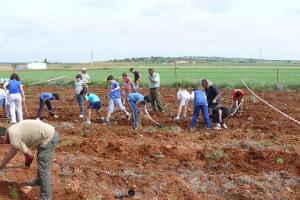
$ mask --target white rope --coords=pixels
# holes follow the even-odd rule
[[[26,86],[33,85],[41,83],[49,82],[55,80],[61,79],[67,77],[65,76],[60,76],[62,77],[58,77],[56,78],[50,79],[43,81],[38,82],[30,83],[24,86]]]
[[[242,81],[244,85],[247,89],[248,90],[256,97],[264,103],[270,107],[275,110],[289,119],[293,121],[299,125],[300,125],[300,122],[297,120],[291,117],[278,109],[267,102],[256,94],[245,84],[244,80],[242,80]]]

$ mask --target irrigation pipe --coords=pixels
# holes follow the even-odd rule
[[[64,78],[67,76],[60,76],[62,77],[58,77],[56,78],[50,79],[43,81],[38,82],[30,83],[24,86],[26,86],[34,85],[38,84],[52,81]]]
[[[267,102],[252,91],[245,83],[243,79],[242,78],[242,82],[247,89],[248,90],[257,98],[267,105],[281,114],[289,119],[293,121],[299,125],[300,125],[300,122],[297,120],[286,114],[275,107]]]

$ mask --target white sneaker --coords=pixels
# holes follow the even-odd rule
[[[92,123],[90,122],[92,121],[89,120],[85,121],[86,126],[87,125],[90,125]]]
[[[40,120],[40,118],[36,118],[36,120]]]
[[[52,116],[55,118],[58,118],[58,116],[56,115]]]
[[[79,117],[81,118],[85,118],[83,117],[85,116],[80,114]]]
[[[226,124],[224,122],[221,126],[225,129],[227,129],[228,128]]]
[[[213,129],[217,130],[221,129],[221,126],[218,122]]]
[[[174,118],[175,121],[178,121],[179,119],[178,115],[177,117]]]

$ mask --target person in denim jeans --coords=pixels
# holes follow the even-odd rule
[[[51,105],[51,101],[54,100],[59,100],[59,94],[57,93],[43,93],[39,96],[39,100],[40,100],[38,112],[36,117],[38,121],[40,119],[42,112],[44,108],[45,103],[51,116],[52,117],[56,118],[58,117],[53,110],[53,106]]]
[[[87,86],[82,79],[82,78],[81,74],[77,74],[76,76],[75,85],[75,97],[78,103],[79,107],[80,114],[79,117],[82,118],[84,117],[84,107],[83,105],[84,101],[84,97],[87,92]]]
[[[207,128],[211,128],[211,123],[209,117],[208,109],[208,105],[206,95],[204,90],[200,89],[196,89],[192,92],[191,96],[191,100],[192,98],[194,102],[194,111],[191,122],[189,128],[190,130],[194,128],[198,118],[201,109],[202,116],[203,116],[206,127]]]
[[[17,153],[19,151],[24,154],[25,159],[24,168],[29,168],[34,158],[31,148],[37,148],[37,178],[31,181],[29,181],[25,187],[32,186],[36,186],[40,187],[40,200],[51,200],[52,198],[51,174],[52,162],[55,148],[58,143],[59,139],[59,134],[54,127],[48,124],[38,120],[23,120],[23,121],[13,125],[6,129],[2,127],[0,129],[0,144],[10,144],[11,148],[1,161],[0,170],[5,168],[7,164]]]

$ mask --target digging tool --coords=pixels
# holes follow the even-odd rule
[[[237,111],[242,104],[242,102],[241,102],[234,111],[234,112],[231,113],[230,116],[233,116]]]
[[[145,116],[153,122],[158,125],[159,128],[162,128],[162,124],[159,123],[148,116],[146,115],[142,112],[140,113],[144,116]]]
[[[24,101],[24,106],[27,116],[28,118],[29,116],[29,115],[26,104]]]

